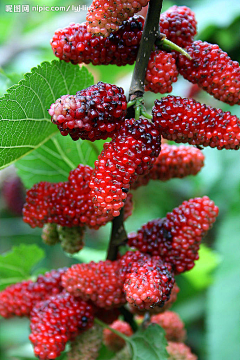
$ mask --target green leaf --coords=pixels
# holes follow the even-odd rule
[[[93,166],[95,161],[100,153],[102,149],[104,141],[100,140],[93,143],[89,141],[80,139],[77,141],[73,141],[69,136],[65,137],[58,133],[45,143],[30,154],[26,155],[24,158],[19,160],[15,165],[18,170],[18,174],[21,178],[25,186],[28,188],[32,187],[36,183],[42,181],[57,182],[66,181],[68,177],[70,170],[75,169],[81,162],[81,164]]]
[[[157,324],[151,324],[145,329],[140,328],[133,336],[129,338],[128,342],[131,346],[132,350],[132,360],[167,360],[169,356],[166,350],[167,343],[164,330]]]
[[[202,290],[210,285],[213,281],[212,271],[217,267],[221,260],[219,254],[209,248],[203,244],[202,244],[199,251],[199,258],[200,258],[196,263],[193,269],[183,274],[192,284],[197,290]]]
[[[100,350],[99,349],[99,354],[97,358],[97,360],[108,360],[112,359],[115,353],[109,349],[103,344],[102,343]]]
[[[24,79],[10,88],[5,96],[0,99],[0,131],[1,135],[0,152],[0,169],[9,165],[37,148],[53,136],[58,130],[56,126],[52,123],[47,110],[56,99],[65,94],[74,94],[78,91],[89,86],[93,83],[93,77],[85,67],[80,67],[61,61],[55,60],[50,63],[44,62],[29,73],[25,74]]]
[[[0,256],[0,290],[4,289],[8,285],[26,280],[30,278],[32,269],[38,262],[44,258],[44,251],[36,245],[28,245],[22,244],[17,247],[13,247],[11,251],[5,253]]]
[[[215,273],[215,282],[210,288],[208,293],[207,310],[207,336],[209,360],[230,359],[235,359],[239,358],[240,350],[240,305],[240,271],[239,262],[240,256],[239,235],[240,231],[239,214],[234,215],[230,211],[230,214],[226,220],[222,222],[219,233],[218,240],[216,247],[219,252],[223,256],[223,260],[220,264]]]

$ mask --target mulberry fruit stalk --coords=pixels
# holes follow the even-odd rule
[[[29,338],[34,347],[34,353],[41,360],[56,359],[65,348],[67,341],[72,340],[79,334],[84,331],[85,331],[93,326],[93,311],[91,306],[82,300],[74,297],[70,294],[63,291],[62,293],[51,297],[44,301],[38,303],[31,312],[30,323],[31,333]]]
[[[136,15],[123,23],[118,30],[107,37],[99,36],[92,36],[87,30],[87,24],[71,24],[67,27],[56,31],[51,41],[51,46],[55,55],[62,60],[75,64],[79,64],[83,63],[87,64],[91,63],[94,65],[103,65],[114,64],[121,66],[134,63],[136,59],[142,34],[144,19],[142,16]]]
[[[121,0],[108,0],[107,2],[104,0],[94,0],[88,10],[86,18],[87,22],[87,31],[92,34],[105,36],[109,36],[113,31],[117,31],[120,25],[131,16],[140,11],[144,7],[148,4],[149,0],[128,0],[126,3]]]
[[[65,95],[58,99],[50,107],[49,112],[52,122],[56,124],[62,135],[66,136],[69,134],[74,141],[78,140],[79,138],[94,141],[100,139],[106,139],[109,137],[113,137],[114,133],[118,131],[125,120],[127,104],[123,89],[113,85],[101,82],[100,82],[76,93],[76,95]]]
[[[202,238],[210,228],[215,221],[218,214],[218,207],[206,196],[200,198],[196,198],[185,201],[171,212],[167,214],[166,218],[153,220],[144,225],[137,233],[132,233],[128,235],[128,245],[134,247],[143,253],[160,256],[163,261],[172,265],[174,272],[177,274],[187,271],[194,267],[195,261],[199,258],[198,253],[200,243]]]
[[[160,19],[160,27],[161,33],[165,34],[168,40],[183,48],[192,43],[193,39],[197,32],[196,28],[197,24],[194,12],[186,6],[175,6],[177,5],[171,7],[166,11],[161,14]]]
[[[141,186],[147,185],[150,180],[155,180],[166,181],[173,178],[182,178],[189,175],[196,175],[200,171],[204,164],[204,156],[200,150],[196,148],[182,145],[178,146],[166,144],[161,144],[161,151],[152,168],[149,173],[138,177],[134,184],[131,185],[131,189],[136,189]]]
[[[240,120],[229,112],[224,112],[220,109],[217,109],[198,102],[192,99],[177,97],[168,95],[160,100],[156,100],[153,109],[153,120],[157,128],[165,139],[172,140],[178,143],[188,143],[192,145],[198,145],[214,147],[220,150],[224,148],[237,150],[239,148],[240,140]]]
[[[51,296],[62,292],[63,289],[61,281],[61,277],[65,272],[68,268],[63,268],[61,269],[55,270],[45,273],[45,275],[39,275],[36,282],[29,280],[14,284],[9,286],[0,292],[0,314],[2,317],[9,318],[15,316],[29,316],[32,309],[38,302],[46,299]]]
[[[215,97],[217,99],[231,105],[240,104],[240,67],[238,61],[232,61],[228,54],[221,49],[216,44],[212,44],[198,40],[187,46],[186,50],[192,58],[192,60],[187,59],[185,56],[180,55],[177,64],[178,69],[181,75],[190,82],[197,85],[204,90]]]
[[[123,126],[110,143],[105,143],[104,148],[95,164],[95,168],[92,174],[89,186],[91,189],[91,195],[97,214],[106,214],[116,216],[120,215],[120,211],[123,206],[130,188],[130,184],[134,182],[139,175],[142,175],[150,170],[160,152],[160,136],[154,125],[145,119],[127,119]]]
[[[175,62],[175,60],[171,54],[160,50],[156,50],[151,52],[150,58],[148,64],[145,79],[145,91],[151,91],[151,92],[164,94],[165,93],[170,93],[172,90],[172,83],[177,82],[178,72]]]

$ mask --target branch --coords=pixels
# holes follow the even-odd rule
[[[127,239],[127,235],[126,231],[124,227],[124,207],[120,210],[120,215],[116,217],[112,220],[112,230],[111,237],[108,250],[107,259],[110,260],[116,260],[119,246],[123,245],[126,243]]]
[[[147,16],[145,23],[138,53],[134,70],[131,84],[129,93],[130,97],[130,100],[132,100],[136,97],[142,97],[144,92],[144,84],[146,71],[150,55],[154,45],[156,38],[159,37],[160,32],[159,29],[160,13],[162,8],[162,4],[163,0],[150,0],[149,5]]]

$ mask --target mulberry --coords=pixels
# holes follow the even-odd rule
[[[145,90],[151,92],[164,94],[165,93],[170,93],[172,90],[172,83],[177,82],[178,72],[175,62],[175,60],[170,53],[164,52],[166,51],[156,50],[151,52],[150,58],[148,64],[145,79]]]
[[[174,278],[171,272],[171,266],[163,263],[158,257],[153,257],[144,263],[140,262],[132,266],[126,277],[124,284],[124,291],[126,295],[126,299],[130,304],[135,306],[140,309],[150,309],[156,306],[162,307],[166,301],[169,300],[170,294],[174,284]]]
[[[192,60],[187,59],[185,56],[179,55],[179,59],[177,64],[179,72],[183,77],[192,83],[197,85],[204,90],[215,97],[217,99],[231,105],[240,104],[240,71],[239,62],[231,60],[227,53],[220,49],[218,45],[205,42],[198,40],[186,48],[186,50],[192,58]]]
[[[197,357],[193,354],[192,353],[190,348],[183,343],[169,342],[168,341],[167,352],[169,353],[169,357],[168,360],[197,360]]]
[[[39,275],[35,283],[31,280],[25,281],[8,286],[7,288],[0,292],[0,314],[2,317],[9,318],[13,316],[29,316],[32,309],[38,302],[48,298],[49,296],[54,295],[60,293],[63,289],[61,282],[61,277],[67,269],[63,268],[64,269],[53,270],[49,272],[45,273],[45,275]]]
[[[108,329],[104,329],[103,334],[103,338],[104,344],[108,347],[113,351],[116,352],[122,349],[125,345],[125,340],[114,333],[110,330]],[[110,325],[111,328],[120,332],[125,335],[130,337],[133,333],[133,332],[130,326],[127,322],[121,320],[117,320]]]
[[[200,243],[202,238],[215,221],[218,214],[218,207],[206,196],[200,198],[196,198],[185,201],[171,212],[167,214],[166,218],[151,221],[146,224],[136,233],[129,234],[128,239],[128,245],[134,247],[143,253],[160,256],[163,261],[172,265],[175,273],[178,274],[193,268],[195,260],[199,259],[198,252]]]
[[[151,318],[151,323],[156,323],[162,327],[165,330],[166,336],[167,341],[182,342],[185,340],[186,336],[186,331],[184,327],[184,324],[180,318],[177,313],[170,311],[165,311],[165,312],[161,314],[153,315]]]
[[[161,14],[160,19],[160,27],[161,33],[165,34],[168,39],[179,46],[183,48],[192,43],[193,39],[197,32],[196,28],[197,24],[194,12],[186,6],[176,6],[176,5],[169,8],[168,10]]]
[[[156,126],[161,133],[163,137],[169,140],[173,140],[178,143],[185,143],[187,142],[192,145],[198,145],[214,147],[220,150],[224,148],[237,150],[239,148],[240,140],[240,120],[229,112],[224,112],[220,109],[217,109],[198,102],[192,99],[171,96],[167,96],[160,100],[156,100],[153,109],[153,120]]]
[[[31,312],[30,324],[31,332],[29,339],[33,343],[35,355],[42,360],[54,359],[59,356],[64,349],[67,341],[69,340],[73,340],[77,335],[93,326],[93,314],[92,307],[81,299],[76,299],[70,294],[63,292],[62,293],[51,297],[48,300],[40,302],[35,306]]]
[[[79,64],[83,63],[87,64],[91,63],[94,65],[103,65],[114,64],[121,66],[134,63],[136,59],[142,34],[142,31],[144,23],[144,18],[137,15],[123,22],[118,31],[111,33],[108,37],[94,36],[87,32],[87,24],[71,24],[67,27],[56,31],[51,41],[52,49],[55,55],[62,60],[75,64]]]
[[[69,134],[74,141],[78,140],[79,138],[94,141],[100,139],[106,139],[109,137],[113,137],[114,133],[119,130],[125,119],[127,106],[126,98],[123,89],[113,85],[99,82],[95,85],[91,86],[86,89],[77,92],[76,95],[64,95],[50,106],[49,113],[52,118],[52,122],[56,124],[62,135],[66,136]]]
[[[84,242],[83,240],[85,232],[85,228],[83,227],[70,227],[72,228],[66,227],[62,227],[61,225],[57,225],[57,230],[59,235],[59,239],[61,243],[61,245],[64,251],[68,253],[73,254],[80,251],[83,247],[84,246]]]
[[[91,195],[97,214],[107,214],[117,216],[120,214],[120,210],[123,206],[130,188],[130,184],[134,182],[138,175],[142,175],[150,170],[154,162],[160,151],[160,136],[154,125],[145,119],[140,119],[135,121],[135,119],[127,119],[124,125],[110,143],[105,143],[104,148],[98,159],[95,163],[95,167],[89,185],[92,190]]]
[[[59,237],[59,235],[57,229],[57,225],[55,224],[48,223],[43,226],[43,230],[41,236],[44,243],[48,245],[54,245],[60,242]]]
[[[166,181],[173,178],[182,178],[189,175],[196,175],[200,171],[204,164],[204,156],[200,150],[196,148],[182,145],[178,146],[165,144],[161,144],[161,151],[152,168],[149,173],[138,177],[134,184],[131,185],[131,189],[136,189],[141,186],[147,185],[150,180],[155,180]]]
[[[124,2],[121,0],[108,0],[107,2],[104,0],[94,0],[88,10],[86,18],[87,22],[87,30],[92,34],[105,36],[109,36],[113,31],[119,30],[119,26],[126,20],[131,16],[138,12],[144,7],[148,4],[149,0],[129,0],[128,2]]]

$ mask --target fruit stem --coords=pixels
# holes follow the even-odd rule
[[[159,37],[159,29],[160,13],[162,8],[162,4],[163,0],[150,0],[149,5],[148,11],[145,23],[138,53],[133,74],[129,92],[130,101],[138,97],[142,97],[144,93],[144,86],[145,76],[150,55],[154,45],[156,38]]]
[[[160,47],[167,50],[174,50],[180,53],[186,57],[190,60],[192,60],[191,56],[182,48],[177,45],[169,40],[165,38],[160,38],[156,40],[155,44]]]
[[[135,104],[136,101],[134,100],[130,101],[127,103],[127,109]]]
[[[107,259],[110,260],[116,260],[118,253],[118,249],[120,245],[124,245],[127,241],[127,235],[126,231],[124,227],[124,207],[120,210],[120,215],[116,217],[112,220],[112,229],[110,241],[107,255]]]
[[[152,116],[145,111],[142,110],[141,113],[141,115],[150,120],[152,120]]]

